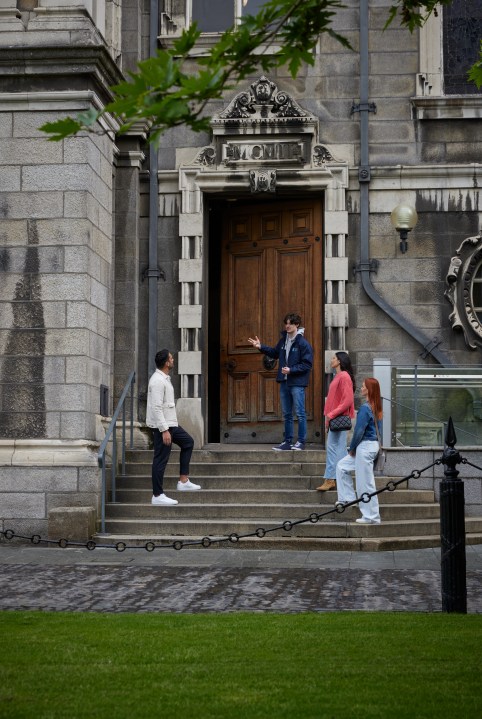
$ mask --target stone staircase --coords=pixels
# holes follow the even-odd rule
[[[108,502],[106,506],[106,533],[93,536],[95,541],[105,543],[125,542],[130,545],[143,545],[150,540],[156,544],[169,544],[177,540],[188,541],[254,532],[259,528],[269,529],[284,522],[308,518],[313,513],[321,513],[333,507],[337,497],[335,492],[317,492],[324,471],[325,451],[316,449],[308,449],[302,452],[274,452],[269,448],[216,446],[194,451],[190,471],[191,478],[202,486],[202,490],[195,492],[178,492],[176,488],[179,464],[179,453],[174,449],[166,472],[164,487],[168,496],[178,499],[180,503],[173,507],[151,506],[151,470],[152,452],[145,450],[127,451],[126,475],[116,478],[116,503]],[[211,547],[253,549],[348,550],[374,551],[431,547],[440,545],[439,508],[432,490],[412,489],[404,482],[394,491],[387,491],[379,496],[382,525],[358,525],[353,521],[361,514],[354,506],[342,514],[334,513],[315,523],[308,521],[293,527],[288,531],[282,528],[261,537],[249,537],[234,544],[230,542],[213,543]],[[482,543],[482,518],[466,517],[467,543]],[[377,477],[377,488],[383,488],[391,477]]]

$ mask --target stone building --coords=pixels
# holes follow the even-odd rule
[[[266,77],[260,73],[210,107],[211,132],[197,135],[183,128],[165,134],[156,153],[147,145],[145,127],[118,136],[116,118],[104,116],[101,132],[50,143],[38,128],[48,120],[106,105],[111,96],[109,88],[158,46],[165,47],[194,19],[203,31],[200,52],[242,13],[256,11],[257,0],[0,0],[0,516],[25,531],[45,531],[49,509],[61,505],[98,505],[99,481],[96,453],[104,431],[99,399],[109,390],[107,414],[111,413],[132,369],[136,374],[136,416],[140,443],[148,378],[156,350],[165,345],[176,351],[178,414],[200,447],[207,443],[266,443],[281,439],[279,398],[274,377],[246,341],[253,334],[274,345],[285,311],[299,310],[315,352],[315,368],[308,400],[311,442],[321,444],[322,399],[331,355],[338,349],[348,349],[360,376],[373,373],[373,361],[399,366],[480,367],[482,340],[482,254],[480,190],[482,179],[482,94],[466,81],[465,71],[476,59],[482,25],[481,0],[457,0],[412,35],[395,24],[384,30],[391,0],[346,0],[335,20],[335,29],[348,38],[355,50],[348,51],[328,36],[320,38],[313,67],[305,67],[294,81],[285,69]],[[419,222],[409,234],[405,253],[389,215],[400,202],[414,206]],[[481,420],[480,388],[472,393],[474,418]]]

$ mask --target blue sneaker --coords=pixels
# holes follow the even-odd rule
[[[297,441],[291,448],[294,450],[299,451],[304,450],[305,448],[305,443],[303,442]]]
[[[290,441],[284,440],[279,446],[273,447],[271,448],[275,451],[284,451],[291,450],[292,446]]]

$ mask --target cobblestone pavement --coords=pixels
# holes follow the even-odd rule
[[[440,550],[432,549],[374,553],[348,552],[305,552],[272,550],[202,549],[148,553],[144,550],[132,550],[121,553],[109,549],[59,548],[33,546],[16,546],[0,543],[0,610],[88,611],[101,612],[164,612],[187,613],[244,611],[265,612],[318,612],[363,610],[441,612]],[[482,546],[467,547],[467,580],[468,612],[482,614]]]

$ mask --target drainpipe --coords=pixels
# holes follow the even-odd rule
[[[158,290],[158,281],[161,274],[158,265],[158,155],[157,148],[151,143],[149,147],[149,250],[148,268],[146,274],[148,281],[148,378],[155,372],[155,355],[157,351]],[[150,20],[149,53],[151,57],[155,55],[157,51],[158,24],[159,14],[158,0],[150,0]]]
[[[369,254],[369,186],[370,178],[368,126],[369,120],[369,113],[375,111],[375,105],[369,102],[369,59],[368,36],[369,0],[360,0],[360,106],[354,106],[353,111],[360,112],[360,166],[359,171],[360,193],[360,263],[359,270],[361,274],[362,285],[366,293],[375,304],[379,307],[406,332],[423,347],[422,357],[432,356],[441,366],[453,366],[451,359],[442,351],[438,347],[439,342],[436,337],[432,340],[427,337],[425,333],[404,317],[380,295],[374,287],[371,280],[370,271],[374,269],[375,263],[370,263]]]

